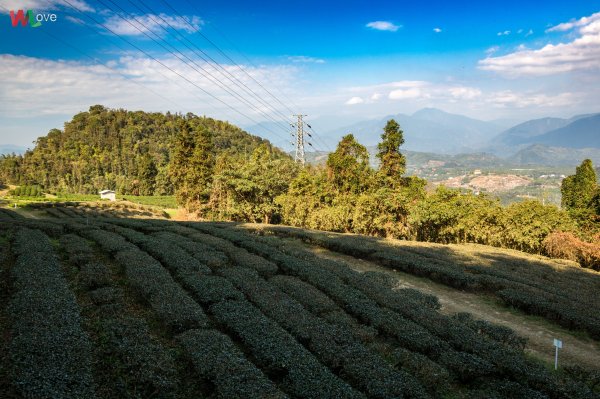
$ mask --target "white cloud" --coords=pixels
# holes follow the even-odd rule
[[[127,56],[111,62],[110,69],[100,65],[58,60],[51,60],[6,54],[0,56],[0,98],[3,104],[0,108],[0,117],[31,117],[43,115],[71,115],[84,109],[93,104],[101,104],[111,107],[119,107],[152,111],[164,111],[195,112],[238,122],[249,123],[246,119],[160,65],[156,61],[147,58]],[[174,57],[160,58],[161,62],[233,107],[258,120],[267,119],[261,113],[238,100],[218,87],[205,76],[195,72]],[[245,71],[271,91],[275,87],[290,92],[290,82],[296,81],[296,68],[285,66],[273,66],[256,68],[244,66]],[[252,80],[236,66],[222,65],[231,74],[249,86],[253,84]],[[213,67],[206,64],[207,69]]]
[[[401,25],[397,25],[391,22],[387,21],[374,21],[366,24],[366,27],[376,30],[384,31],[388,31],[395,32],[403,26]]]
[[[506,36],[511,34],[511,31],[510,30],[507,30],[499,32],[498,31],[497,36]]]
[[[314,63],[321,64],[325,63],[325,60],[323,59],[307,56],[288,56],[287,59],[292,62],[297,63]]]
[[[595,21],[600,20],[600,12],[592,14],[588,17],[583,17],[578,20],[572,20],[568,22],[561,23],[546,30],[546,32],[562,32],[570,30],[574,28],[588,25]]]
[[[65,15],[65,19],[75,24],[79,25],[83,25],[86,23],[81,19],[73,16],[67,15],[66,17]]]
[[[456,87],[452,87],[448,89],[452,97],[456,99],[471,100],[480,97],[482,93],[480,89],[470,87],[458,86]]]
[[[356,96],[349,99],[344,103],[347,105],[355,105],[364,103],[364,100],[360,97]]]
[[[105,25],[116,34],[131,36],[143,35],[145,33],[164,33],[163,28],[168,30],[171,26],[175,29],[184,31],[188,33],[193,33],[199,30],[204,22],[197,16],[193,16],[189,17],[171,16],[162,13],[158,15],[147,14],[140,16],[132,16],[128,18],[122,18],[117,15],[112,15],[105,21]]]
[[[497,108],[513,108],[540,107],[561,107],[574,105],[577,101],[577,96],[572,93],[562,93],[555,95],[549,95],[541,93],[531,93],[523,92],[519,93],[508,90],[490,93],[485,102]]]
[[[497,52],[500,48],[500,47],[496,45],[497,46],[493,46],[485,50],[485,52],[488,56],[493,54]]]
[[[382,98],[382,94],[376,92],[371,95],[370,100],[373,102],[375,102],[381,99]]]
[[[49,11],[59,9],[71,9],[71,5],[78,10],[85,12],[95,12],[94,8],[89,5],[85,0],[69,0],[70,5],[64,0],[4,0],[1,5],[6,9],[0,8],[0,13],[7,13],[11,10],[16,10],[20,9],[27,10],[29,9],[40,12],[48,10]]]
[[[402,89],[398,89],[394,90],[389,93],[388,98],[392,100],[398,100],[413,99],[421,97],[423,93],[422,93],[421,89],[415,87],[415,88]]]
[[[478,63],[480,69],[495,72],[509,76],[535,75],[540,76],[582,70],[595,70],[600,69],[600,12],[589,17],[572,22],[561,24],[551,29],[562,31],[578,27],[578,36],[565,43],[553,44],[548,44],[538,49],[519,49],[512,53],[503,56],[493,57],[489,56]]]
[[[436,33],[441,33],[442,31],[442,29],[438,27],[437,27],[432,30]]]
[[[529,30],[525,35],[525,37],[527,37],[533,34],[535,32],[531,29],[529,29]]]

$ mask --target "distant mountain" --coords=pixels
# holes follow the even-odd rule
[[[0,155],[6,154],[10,154],[14,153],[19,155],[20,154],[24,154],[27,148],[26,147],[9,144],[0,144]]]
[[[551,146],[556,146],[572,148],[596,148],[600,149],[600,113],[592,116],[583,117],[576,120],[563,127],[555,129],[535,138],[535,142]]]
[[[565,126],[570,123],[568,119],[546,117],[540,119],[530,120],[508,129],[501,133],[492,140],[493,144],[512,146],[517,145],[531,143],[532,138]]]
[[[568,119],[550,117],[532,120],[517,125],[502,132],[491,140],[488,150],[496,154],[507,156],[515,153],[533,144],[543,144],[550,147],[593,148],[600,148],[600,114],[578,115]]]
[[[391,115],[381,118],[359,122],[326,132],[324,136],[335,144],[345,134],[352,133],[362,145],[371,146],[378,143],[384,126],[389,119],[395,119],[401,126],[404,132],[405,144],[403,148],[410,151],[432,152],[446,154],[454,154],[473,151],[483,146],[492,137],[502,129],[497,123],[483,121],[460,115],[452,114],[434,108],[425,108],[411,115],[401,114]]]
[[[600,164],[600,148],[591,148],[579,149],[560,147],[551,147],[539,144],[533,144],[519,151],[514,155],[508,158],[507,161],[512,164],[525,165],[538,165],[561,166],[572,166],[579,165],[584,159],[588,158],[592,160],[594,164]]]

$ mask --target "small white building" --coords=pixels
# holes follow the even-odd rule
[[[109,190],[104,190],[99,192],[101,200],[102,199],[107,199],[111,201],[116,201],[116,195],[115,191]]]

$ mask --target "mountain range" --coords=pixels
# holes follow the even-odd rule
[[[342,136],[352,133],[360,143],[366,146],[372,146],[377,144],[384,126],[389,119],[395,119],[401,126],[404,132],[405,143],[403,148],[408,151],[426,152],[453,155],[461,153],[488,152],[503,158],[514,157],[518,153],[532,146],[537,146],[524,153],[541,155],[543,146],[554,148],[583,149],[600,149],[600,114],[579,115],[569,118],[560,118],[552,117],[530,120],[511,126],[507,120],[485,121],[432,108],[425,108],[410,115],[401,113],[380,118],[355,121],[345,118],[347,124],[335,127],[335,119],[331,117],[320,117],[310,123],[319,137],[313,140],[314,147],[333,149]],[[267,129],[275,130],[276,124],[247,127],[250,132],[264,136],[277,143],[278,138],[264,133]],[[572,158],[581,155],[576,151],[558,151],[563,155],[562,159]],[[549,150],[547,154],[556,154],[557,150]],[[285,144],[285,139],[278,139]]]
[[[355,116],[344,116],[345,125],[340,126],[339,117],[323,116],[310,120],[312,138],[307,139],[314,145],[306,150],[315,148],[333,150],[342,136],[352,132],[360,143],[368,147],[375,146],[379,141],[384,126],[389,119],[394,119],[399,122],[404,132],[405,143],[402,147],[404,151],[450,155],[473,153],[489,153],[512,164],[567,165],[575,165],[580,163],[582,159],[589,158],[600,164],[600,113],[579,115],[568,118],[549,117],[530,120],[510,126],[514,121],[506,120],[484,121],[457,114],[453,114],[434,108],[425,108],[410,115],[401,113],[373,119],[361,120]],[[268,123],[246,127],[247,131],[268,139],[277,146],[289,148],[291,139],[289,135],[284,135],[282,127],[289,126],[288,122]],[[0,145],[0,154],[21,153],[25,151],[24,147],[12,145]]]

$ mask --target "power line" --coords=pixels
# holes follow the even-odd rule
[[[96,64],[104,67],[112,71],[117,73],[130,82],[140,86],[161,98],[172,103],[176,106],[183,110],[185,107],[171,99],[169,99],[145,85],[132,79],[128,76],[117,69],[109,66],[101,62],[100,61],[79,48],[56,36],[50,33],[46,30],[40,30],[41,32],[54,39],[73,49],[92,60]],[[115,42],[107,38],[104,38],[124,51],[125,49]],[[99,31],[87,25],[83,25],[98,35]],[[167,79],[172,80],[168,76],[157,70],[157,72]],[[178,81],[173,81],[179,86],[187,90],[184,86],[179,85]],[[5,7],[1,6],[4,10],[9,11]],[[50,1],[46,1],[51,5]],[[195,96],[199,99],[202,98]],[[194,95],[196,94],[192,93],[190,94]]]
[[[205,52],[198,46],[183,35],[168,21],[148,5],[140,1],[141,4],[152,13],[148,15],[163,31],[173,37],[191,51],[213,68],[234,85],[254,98],[268,109],[272,109],[277,114],[285,118],[287,117],[274,107],[266,102],[256,93],[243,82],[225,68],[217,63],[210,55]],[[268,115],[257,107],[246,101],[247,104],[262,113],[277,124],[281,123]],[[163,23],[170,27],[177,36],[171,33],[155,19],[155,17],[160,19]],[[179,16],[182,21],[189,25],[191,29],[197,28],[189,22],[187,18]],[[131,0],[127,1],[143,14],[144,11]],[[108,0],[124,12],[126,12],[116,4],[113,0]],[[193,49],[181,40],[182,39],[193,46],[197,51]],[[201,67],[206,73],[214,77],[210,72]],[[210,61],[214,63],[212,65]]]
[[[98,0],[99,2],[112,11],[121,19],[168,52],[174,56],[188,67],[203,76],[209,77],[210,81],[214,83],[231,95],[239,100],[243,103],[267,117],[277,124],[278,122],[262,111],[257,107],[233,90],[228,87],[222,82],[208,71],[198,64],[192,59],[177,49],[165,40],[161,38],[157,34],[153,32],[135,18],[136,23],[137,22],[149,32],[151,32],[157,37],[160,42],[155,39],[144,30],[135,25],[121,15],[101,0]],[[127,12],[112,0],[108,0],[125,13]],[[175,53],[175,51],[194,64],[191,65]],[[204,75],[196,68],[192,66],[195,65],[208,75]],[[272,132],[273,134],[278,135],[276,132],[263,126],[266,129]],[[169,33],[165,28],[158,24],[159,27]],[[170,50],[162,43],[164,43],[174,50]]]
[[[184,39],[195,47],[218,67],[222,75],[227,77],[233,83],[237,82],[238,87],[244,89],[247,93],[251,95],[268,108],[270,108],[285,120],[287,120],[287,116],[280,111],[274,106],[269,103],[245,83],[221,65],[209,54],[204,51],[198,46],[193,43],[186,37],[182,35],[171,25],[150,7],[141,0],[139,2],[166,23]],[[215,46],[210,40],[190,23],[190,21],[181,14],[168,3],[163,0],[160,0],[169,8],[186,24],[197,33],[203,37],[208,41]],[[259,85],[261,84],[238,65],[226,54],[220,48],[216,47],[218,51],[222,54],[237,67]],[[284,108],[288,108],[287,105],[279,101]],[[133,1],[127,0],[131,3]]]
[[[198,33],[214,47],[225,57],[231,62],[239,68],[251,79],[257,84],[268,94],[274,99],[287,109],[288,111],[293,113],[294,111],[285,104],[274,95],[258,81],[250,74],[248,73],[230,57],[226,53],[220,49],[220,47],[201,32],[199,30]],[[180,14],[169,4],[164,0],[160,0],[168,7],[180,16]],[[195,5],[188,0],[186,0],[196,11],[200,14],[199,10],[195,6]]]
[[[183,75],[162,62],[138,46],[115,32],[104,24],[103,24],[96,19],[83,12],[71,4],[69,0],[63,0],[68,6],[84,16],[118,37],[122,40],[162,66],[181,78],[201,91],[233,111],[241,115],[255,124],[260,125],[256,120],[242,112],[234,108],[222,100],[218,98]],[[274,133],[271,129],[266,129],[269,130]]]

